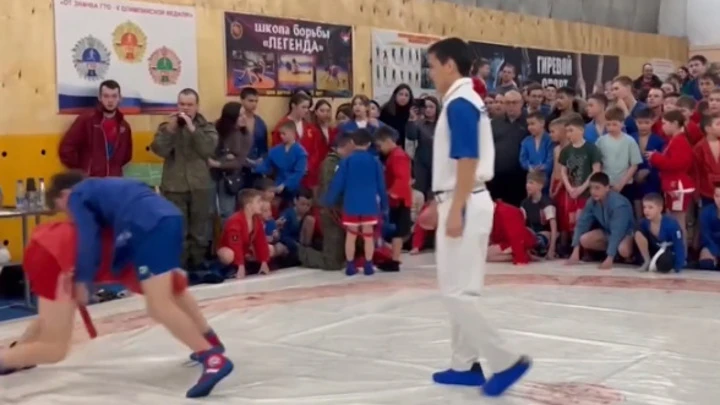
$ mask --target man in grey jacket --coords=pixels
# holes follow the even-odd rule
[[[178,112],[171,115],[168,121],[160,124],[150,148],[153,152],[164,159],[161,189],[163,195],[181,210],[186,222],[186,240],[183,261],[190,268],[200,265],[203,261],[208,247],[207,228],[211,223],[211,208],[214,186],[207,163],[209,158],[213,157],[218,141],[218,133],[213,123],[209,122],[198,112],[199,96],[194,89],[183,89],[178,96]]]

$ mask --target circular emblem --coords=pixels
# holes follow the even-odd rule
[[[174,51],[166,47],[161,47],[153,52],[149,58],[149,72],[154,82],[163,86],[175,85],[181,73],[181,61]]]
[[[110,63],[110,52],[106,46],[98,39],[92,36],[87,36],[78,41],[72,50],[73,54],[73,63],[76,70],[82,78],[91,81],[95,81],[102,80],[107,73]]]
[[[223,361],[221,357],[217,355],[212,355],[208,360],[208,366],[212,368],[217,368],[217,367],[221,366]]]
[[[138,25],[129,21],[117,26],[113,33],[113,44],[115,52],[120,60],[129,63],[137,63],[141,62],[145,54],[147,45],[147,38],[145,34]]]
[[[244,29],[241,23],[237,22],[238,21],[233,21],[231,24],[230,29],[230,33],[232,38],[236,40],[237,40],[241,39],[244,33]]]

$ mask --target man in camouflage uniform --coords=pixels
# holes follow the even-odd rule
[[[341,207],[341,203],[334,207],[322,207],[320,214],[320,223],[323,237],[322,252],[306,246],[298,246],[299,260],[304,267],[315,268],[326,270],[342,270],[345,266],[345,245],[346,229],[338,222]],[[349,137],[341,135],[336,141],[336,145],[321,164],[317,201],[322,201],[336,172],[339,162],[353,150],[354,146]]]
[[[169,121],[160,125],[150,146],[153,152],[164,159],[161,189],[163,195],[180,209],[185,219],[186,227],[186,240],[182,261],[190,269],[203,263],[209,243],[207,236],[211,220],[211,206],[214,194],[214,186],[207,163],[214,153],[218,142],[218,133],[213,123],[207,121],[198,111],[199,97],[194,89],[183,89],[178,96],[178,112],[171,115]]]

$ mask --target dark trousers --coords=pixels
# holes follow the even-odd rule
[[[202,190],[193,190],[189,192],[163,192],[163,196],[179,208],[183,215],[185,223],[185,231],[186,235],[182,261],[189,268],[203,263],[209,243],[208,236],[208,227],[212,225],[211,216],[211,204],[213,200],[214,189],[210,188]]]

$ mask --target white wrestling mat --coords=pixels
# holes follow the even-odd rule
[[[236,369],[204,403],[231,405],[437,405],[492,404],[543,405],[717,405],[720,397],[720,274],[687,272],[680,276],[661,276],[637,273],[629,269],[601,271],[590,265],[568,268],[557,262],[527,266],[490,265],[485,301],[488,316],[514,348],[535,357],[534,367],[526,378],[502,399],[483,398],[477,389],[436,386],[431,382],[430,373],[449,364],[449,328],[435,288],[433,256],[425,255],[407,259],[403,273],[348,279],[343,274],[306,270],[288,270],[270,276],[195,289],[212,324],[226,345]],[[199,374],[199,368],[185,365],[188,352],[145,316],[140,299],[131,298],[92,307],[92,312],[101,337],[89,342],[82,326],[78,325],[75,348],[68,360],[56,366],[40,368],[0,378],[0,405],[154,405],[198,403],[183,396]],[[26,322],[14,322],[0,326],[0,341],[8,341],[22,330]]]

